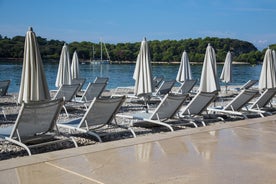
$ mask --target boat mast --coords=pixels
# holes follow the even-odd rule
[[[107,56],[107,57],[110,62],[110,57],[106,47],[105,42],[104,44],[103,42],[104,46]]]
[[[101,54],[101,60],[99,61],[103,61],[102,56],[102,39],[100,39],[100,43],[101,49],[100,48]]]
[[[95,53],[94,44],[92,44],[92,60],[91,60],[92,62],[95,58]]]

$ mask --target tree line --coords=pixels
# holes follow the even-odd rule
[[[161,40],[163,41],[156,40],[148,41],[151,53],[152,61],[161,62],[171,62],[180,61],[183,51],[186,50],[191,62],[203,62],[206,49],[209,42],[212,45],[216,52],[217,62],[223,62],[228,51],[231,51],[233,55],[233,60],[239,62],[247,62],[253,64],[263,60],[265,48],[263,51],[258,51],[256,47],[252,43],[236,39],[211,37],[207,37],[205,38],[173,40]],[[123,43],[111,44],[107,43],[105,44],[112,61],[135,61],[140,48],[140,42],[136,42],[134,43]],[[0,58],[23,58],[25,36],[16,36],[12,38],[4,37],[0,36]],[[89,60],[93,58],[100,58],[100,43],[94,43],[86,41],[74,42],[68,43],[71,56],[76,49],[80,60]],[[58,60],[60,56],[61,50],[65,42],[63,41],[43,38],[38,36],[37,39],[40,49],[41,55],[44,60]],[[276,50],[276,44],[272,45],[269,47]]]

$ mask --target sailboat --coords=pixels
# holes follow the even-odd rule
[[[100,41],[100,59],[95,59],[94,56],[95,52],[94,48],[94,44],[92,47],[92,55],[93,55],[91,60],[90,61],[91,64],[109,64],[110,62],[110,57],[105,44],[104,42]],[[103,59],[103,46],[106,53],[107,57],[107,59]]]

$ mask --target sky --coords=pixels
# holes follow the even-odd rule
[[[99,42],[101,38],[106,43],[140,42],[145,37],[149,40],[178,40],[183,39],[213,37],[238,39],[251,42],[260,50],[266,48],[271,44],[276,44],[276,0],[166,0],[0,0],[0,34],[11,38],[19,35],[24,36],[31,25],[36,35],[44,38],[60,40],[70,43],[74,41],[82,41]]]

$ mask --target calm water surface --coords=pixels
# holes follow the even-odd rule
[[[107,86],[108,90],[120,86],[133,86],[135,82],[132,77],[135,65],[133,64],[104,64],[100,65],[94,64],[80,64],[80,74],[82,78],[87,78],[86,83],[91,82],[98,76],[105,77],[109,77],[109,82]],[[8,92],[18,92],[20,84],[22,68],[22,62],[0,61],[0,80],[11,79],[11,84]],[[261,69],[261,65],[252,66],[250,65],[233,65],[233,82],[229,85],[238,85],[242,84],[246,82],[250,79],[259,79]],[[177,73],[179,65],[153,65],[153,75],[163,75],[167,80],[176,78]],[[48,83],[50,89],[56,89],[55,84],[56,77],[58,68],[58,62],[44,62],[44,70],[45,70]],[[202,65],[191,65],[193,78],[200,79]],[[218,74],[220,75],[223,65],[218,65]]]

